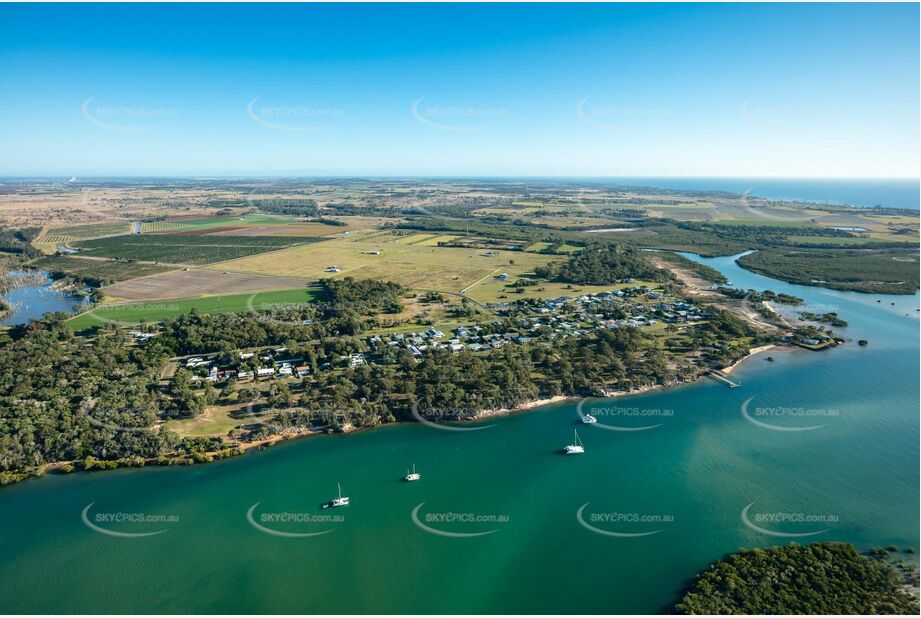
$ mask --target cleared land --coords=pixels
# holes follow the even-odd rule
[[[304,287],[306,280],[290,277],[235,273],[196,269],[172,271],[127,281],[103,288],[106,297],[122,300],[139,301],[189,297],[203,295],[249,293],[299,287]]]
[[[185,236],[169,234],[142,234],[136,235],[119,236],[78,242],[74,244],[85,254],[92,257],[118,258],[132,260],[159,262],[170,264],[207,264],[275,250],[302,243],[316,242],[319,238],[253,237],[227,236],[223,237],[201,236]]]
[[[246,257],[212,266],[216,270],[293,276],[314,279],[329,277],[353,276],[357,278],[376,278],[398,282],[412,288],[457,292],[494,273],[507,272],[510,276],[533,272],[534,267],[562,257],[522,252],[429,246],[423,242],[436,238],[438,234],[384,235],[372,233],[355,233],[348,237],[295,247],[268,255]],[[339,267],[340,273],[325,272],[331,266]]]
[[[251,311],[273,306],[314,302],[322,292],[317,288],[302,288],[262,292],[155,301],[148,301],[103,305],[76,317],[68,322],[73,329],[78,331],[107,323],[117,323],[125,325],[137,324],[143,320],[150,321],[157,321],[185,314],[194,309],[202,313],[233,313]]]

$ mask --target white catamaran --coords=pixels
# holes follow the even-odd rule
[[[349,505],[349,496],[342,496],[341,484],[337,483],[338,493],[338,497],[334,498],[328,503],[323,506],[323,508],[334,507],[340,507]]]
[[[412,472],[407,471],[407,475],[403,479],[408,482],[417,481],[421,479],[421,474],[415,471],[415,465],[413,464],[412,468]]]
[[[577,431],[574,428],[574,443],[564,447],[564,451],[565,455],[580,454],[584,453],[584,448],[578,435]]]

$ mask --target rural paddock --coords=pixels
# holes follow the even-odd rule
[[[211,270],[188,269],[172,271],[135,279],[102,288],[106,296],[114,300],[128,300],[135,301],[190,297],[214,294],[229,294],[249,292],[255,292],[304,286],[308,280],[301,278],[242,273],[227,273]]]

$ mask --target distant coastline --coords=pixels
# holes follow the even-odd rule
[[[918,179],[893,179],[781,178],[707,177],[630,177],[605,179],[611,182],[640,186],[647,186],[673,190],[720,191],[755,196],[780,201],[802,201],[830,205],[866,207],[878,206],[914,210],[918,210],[921,205],[921,192]]]

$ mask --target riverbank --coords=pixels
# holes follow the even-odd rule
[[[107,460],[104,464],[86,470],[83,460],[64,461],[49,463],[30,473],[6,473],[0,485],[9,485],[33,478],[38,478],[48,473],[70,473],[78,470],[89,471],[106,470],[127,467],[193,465],[217,461],[272,447],[279,444],[313,436],[335,433],[346,434],[358,432],[376,427],[358,427],[348,424],[335,430],[325,427],[289,427],[277,433],[254,440],[242,440],[231,438],[228,432],[209,436],[226,441],[222,449],[202,452],[196,456],[164,455],[146,458],[136,458],[129,461]],[[482,410],[463,422],[477,422],[482,420],[519,414],[548,405],[581,400],[585,397],[573,395],[559,395],[532,400],[511,408]],[[703,373],[692,379],[665,384],[651,384],[628,390],[604,390],[598,398],[613,398],[637,395],[666,390],[698,381],[704,377]],[[774,348],[795,349],[789,346],[771,344],[751,348],[748,354],[721,371],[728,374],[752,357]]]

